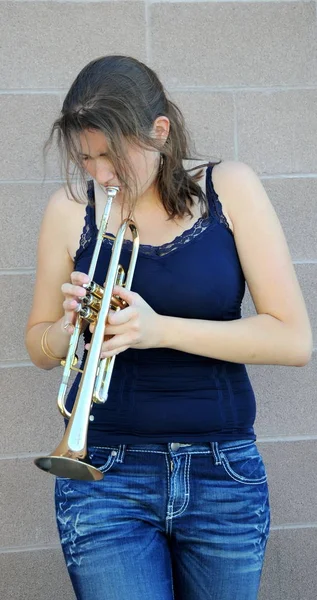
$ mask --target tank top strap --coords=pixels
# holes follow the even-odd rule
[[[208,202],[209,208],[211,212],[218,222],[222,223],[231,233],[231,231],[229,224],[223,212],[221,202],[215,190],[212,179],[212,171],[215,165],[220,163],[213,163],[209,162],[206,171],[206,195]]]
[[[86,206],[85,215],[85,219],[84,224],[80,238],[79,245],[74,258],[75,264],[82,253],[88,246],[95,235],[96,231],[95,212],[95,204],[94,187],[94,183],[92,179],[87,182],[87,195],[88,201]]]
[[[86,208],[86,219],[92,229],[96,228],[95,205],[95,198],[94,183],[93,179],[92,179],[87,182],[87,192],[88,202]]]

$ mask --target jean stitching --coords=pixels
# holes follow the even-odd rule
[[[125,447],[125,452],[149,453],[153,453],[164,454],[166,455],[170,453],[168,451],[152,450],[144,450],[128,448],[126,446],[128,445],[124,445]],[[90,446],[91,449],[112,450],[118,450],[118,446]]]
[[[185,489],[183,505],[181,507],[177,512],[173,513],[173,517],[175,517],[179,516],[185,511],[187,507],[189,502],[190,492],[189,472],[190,468],[191,458],[190,454],[188,454],[185,459],[184,474],[184,489]]]
[[[123,463],[125,456],[126,449],[126,445],[124,444],[120,444],[118,454],[116,458],[116,461],[119,463]]]
[[[90,445],[89,448],[91,450],[97,449],[106,450],[114,450],[118,449],[118,446],[100,446]]]
[[[116,456],[112,456],[110,455],[105,463],[100,468],[99,466],[99,470],[103,473],[107,472],[113,465],[116,459]]]
[[[223,447],[222,446],[221,451],[232,450],[237,450],[241,449],[254,445],[254,441],[253,440],[251,441],[246,443],[242,445],[232,446]]]
[[[126,451],[127,452],[144,453],[151,453],[167,455],[170,453],[167,451],[163,451],[157,450],[159,451],[153,450],[144,450],[127,448]]]
[[[177,457],[191,455],[208,455],[212,453],[212,452],[208,450],[209,451],[194,451],[188,450],[190,451],[181,452],[177,451]]]
[[[216,466],[220,464],[221,464],[221,459],[219,454],[219,450],[218,443],[216,442],[212,442],[212,450],[215,467]]]
[[[176,483],[176,479],[180,466],[180,461],[175,461],[176,465],[176,467],[173,472],[173,477],[171,477],[171,482],[170,499],[168,503],[167,512],[167,519],[172,519],[173,517],[173,508],[175,500],[175,492],[177,488]]]
[[[236,481],[240,483],[244,483],[252,485],[256,485],[264,483],[268,480],[266,475],[261,478],[255,479],[252,480],[239,475],[235,473],[230,466],[230,465],[227,458],[223,454],[222,457],[222,464],[225,470],[228,474],[231,477]]]
[[[167,476],[168,492],[168,496],[170,492],[170,482],[169,465],[169,461],[166,453],[165,458],[165,459],[167,467]]]
[[[167,493],[167,497],[169,500],[171,487],[170,482],[170,472],[169,474],[170,465],[167,453],[165,453],[165,458],[167,470],[167,484],[168,488]],[[168,514],[169,508],[169,501],[168,499],[167,508],[167,512],[165,521],[166,527],[165,526],[166,535],[170,533],[171,524],[171,520],[170,522]]]

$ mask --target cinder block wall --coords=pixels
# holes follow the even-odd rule
[[[257,434],[270,479],[273,524],[260,596],[261,600],[315,600],[317,593],[316,558],[317,543],[316,484],[317,436],[316,381],[317,181],[317,113],[316,2],[170,1],[23,1],[0,1],[1,68],[0,73],[0,106],[2,142],[0,148],[0,193],[1,203],[0,274],[2,305],[2,343],[0,349],[1,428],[0,445],[1,516],[0,561],[0,595],[6,600],[39,600],[74,599],[55,530],[53,506],[53,479],[33,467],[33,457],[52,450],[61,438],[63,425],[56,408],[56,393],[61,371],[43,372],[31,365],[22,340],[31,299],[35,267],[36,243],[41,216],[49,195],[61,185],[57,156],[51,155],[45,173],[41,157],[42,145],[66,91],[79,70],[92,58],[111,53],[131,54],[155,68],[185,113],[198,150],[210,157],[245,161],[258,172],[281,220],[312,321],[316,348],[311,363],[305,367],[248,366],[258,401]],[[248,293],[244,304],[245,316],[255,311]]]

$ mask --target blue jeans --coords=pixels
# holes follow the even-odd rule
[[[175,443],[164,444],[126,445],[88,448],[91,462],[105,473],[104,479],[98,482],[88,482],[57,478],[55,494],[57,523],[66,563],[77,599],[84,600],[256,600],[269,528],[269,503],[265,467],[256,445],[252,440],[239,441],[202,443],[187,445]]]

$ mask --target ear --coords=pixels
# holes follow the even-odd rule
[[[158,140],[160,140],[164,143],[162,144],[163,146],[169,134],[170,126],[170,122],[167,116],[160,116],[155,119],[152,129],[152,136]]]

